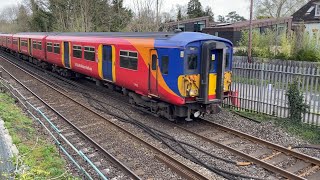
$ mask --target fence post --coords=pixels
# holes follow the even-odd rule
[[[260,68],[261,72],[260,70],[260,82],[259,93],[260,99],[259,108],[258,112],[261,113],[262,110],[263,112],[262,107],[264,99],[262,95],[263,93],[262,94],[263,89],[263,85],[264,73],[264,63],[261,63],[260,66],[261,70]]]

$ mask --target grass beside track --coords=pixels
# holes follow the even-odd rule
[[[314,126],[308,124],[300,123],[295,123],[289,119],[278,118],[262,114],[254,113],[246,111],[233,111],[239,114],[254,120],[257,121],[261,122],[272,121],[276,125],[287,131],[287,132],[291,134],[299,137],[313,144],[320,144],[320,127]]]
[[[33,124],[34,122],[23,113],[19,107],[15,105],[15,100],[5,93],[0,93],[0,116],[3,120],[5,122],[5,126],[8,130],[12,138],[13,142],[17,147],[19,151],[18,157],[14,157],[13,161],[19,168],[19,172],[23,172],[15,175],[17,179],[49,179],[59,177],[58,179],[73,179],[70,173],[66,172],[66,163],[64,159],[60,156],[55,145],[50,143],[43,137],[39,136]]]

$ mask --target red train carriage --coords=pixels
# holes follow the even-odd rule
[[[177,34],[145,33],[63,33],[47,37],[47,44],[56,48],[56,52],[47,52],[48,62],[53,63],[61,67],[107,82],[111,82],[117,86],[123,88],[124,92],[128,92],[132,102],[141,106],[146,107],[153,112],[171,119],[175,117],[187,117],[189,120],[191,114],[211,111],[212,106],[220,104],[224,93],[229,91],[231,72],[232,44],[228,41],[224,39],[199,33],[181,33]],[[201,82],[207,82],[202,85]]]
[[[13,48],[25,56],[50,67],[55,71],[65,76],[71,76],[81,74],[93,78],[102,83],[121,88],[123,92],[129,96],[131,103],[147,109],[154,113],[172,120],[179,116],[190,120],[191,115],[198,116],[202,113],[209,113],[214,111],[221,103],[224,97],[230,90],[232,55],[232,43],[225,39],[201,33],[189,33],[185,32],[176,34],[160,33],[59,33],[55,34],[27,33],[14,35],[20,46]]]
[[[72,71],[89,76],[95,78],[100,78],[98,74],[98,55],[97,55],[99,44],[98,42],[91,42],[91,40],[71,36],[51,35],[46,38],[47,52],[47,62],[51,63],[56,65],[55,70],[66,75]],[[69,71],[62,71],[61,68],[68,70]]]
[[[177,96],[173,96],[171,92],[162,88],[162,86],[155,87],[156,81],[155,77],[149,73],[149,64],[151,64],[151,59],[149,57],[158,53],[154,50],[155,35],[146,35],[135,37],[133,38],[123,33],[118,34],[112,33],[111,36],[106,33],[72,33],[74,34],[66,33],[47,37],[47,43],[49,46],[53,44],[57,47],[59,46],[60,51],[50,52],[50,47],[47,47],[47,61],[57,65],[99,80],[110,82],[143,96],[157,96],[157,99],[161,97],[168,102],[176,104],[183,104],[183,99]],[[165,37],[165,35],[158,34],[157,36]],[[152,92],[156,90],[157,88],[157,92]]]
[[[13,34],[0,34],[1,39],[1,43],[2,47],[9,50],[10,49],[12,49],[12,38]]]
[[[5,36],[4,38],[3,33],[0,33],[0,47],[4,47],[5,41]]]
[[[47,34],[48,33],[19,33],[12,36],[16,43],[17,41],[16,45],[13,46],[13,50],[22,54],[29,57],[31,58],[28,60],[36,59],[41,61],[46,59],[46,54],[45,45]]]

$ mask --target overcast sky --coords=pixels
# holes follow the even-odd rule
[[[248,19],[249,17],[249,0],[200,0],[201,3],[203,7],[210,6],[213,10],[213,14],[214,12],[215,16],[220,15],[225,15],[231,11],[235,11],[242,16],[243,16]],[[177,4],[182,5],[183,5],[187,4],[189,0],[163,0],[163,6],[161,10],[164,12],[166,11],[169,12],[174,6],[175,8]],[[0,0],[0,10],[8,6],[17,4],[18,3],[22,1],[23,0]],[[133,8],[134,6],[132,2],[134,1],[130,0],[124,0],[125,5],[130,7]]]

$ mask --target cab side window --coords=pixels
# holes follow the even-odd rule
[[[169,57],[167,56],[162,56],[161,63],[161,70],[162,74],[167,75],[168,74],[169,66]]]
[[[188,57],[187,61],[188,65],[187,63],[188,70],[193,70],[197,69],[198,65],[197,60],[198,60],[198,56],[195,54],[189,54]]]
[[[157,68],[157,55],[153,54],[152,57],[152,70],[156,70]]]

